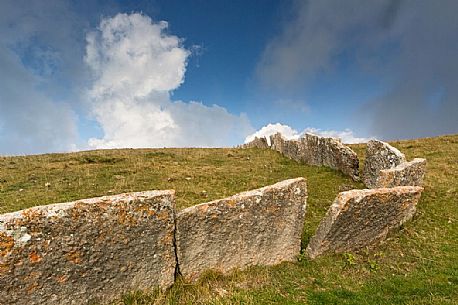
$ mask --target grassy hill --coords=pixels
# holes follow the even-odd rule
[[[311,261],[300,254],[296,263],[285,263],[275,267],[255,267],[226,276],[210,272],[193,285],[180,279],[168,292],[134,293],[124,296],[119,304],[458,304],[458,135],[390,143],[405,153],[409,160],[414,157],[426,157],[428,162],[425,186],[416,217],[382,244],[372,249],[364,249],[356,253],[328,256]],[[363,187],[331,169],[301,165],[269,150],[251,149],[123,149],[17,157],[0,157],[0,212],[7,212],[38,205],[118,193],[156,189],[176,189],[178,209],[278,182],[284,179],[304,176],[308,179],[309,196],[303,242],[304,247],[320,220],[339,191]],[[364,145],[353,145],[353,149],[364,159]]]

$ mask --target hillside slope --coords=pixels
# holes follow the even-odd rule
[[[134,293],[123,298],[121,304],[370,304],[455,304],[458,296],[458,135],[390,143],[405,153],[409,160],[415,157],[426,157],[428,162],[424,192],[415,218],[380,246],[354,253],[324,257],[312,262],[300,255],[297,263],[287,263],[271,268],[258,267],[224,276],[210,272],[194,285],[180,281],[167,292],[154,291],[148,294]],[[250,149],[124,149],[18,157],[0,157],[0,212],[8,212],[32,206],[124,192],[158,189],[176,189],[178,209],[234,194],[238,192],[271,184],[284,179],[302,176],[308,179],[309,197],[303,240],[305,246],[328,207],[339,191],[363,187],[331,169],[300,165],[270,150]],[[364,159],[364,145],[353,145],[360,157]]]

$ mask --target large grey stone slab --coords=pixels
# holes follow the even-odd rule
[[[328,137],[323,137],[311,134],[306,134],[296,140],[287,140],[282,137],[280,133],[270,136],[271,149],[275,150],[287,157],[292,159],[309,165],[326,166],[340,171],[349,176],[357,182],[359,179],[359,160],[356,153],[350,148],[341,143],[340,139]]]
[[[422,186],[426,169],[426,159],[420,158],[416,158],[409,162],[404,162],[392,169],[380,170],[379,174],[376,180],[375,188],[386,188],[398,186]]]
[[[306,250],[309,257],[314,258],[327,252],[336,253],[356,250],[374,243],[386,237],[389,232],[398,227],[413,216],[416,210],[416,206],[421,194],[423,188],[415,186],[400,186],[392,188],[353,190],[340,193],[335,200],[320,223],[315,235],[311,239]]]
[[[293,261],[300,252],[301,242],[301,236],[303,229],[307,195],[306,182],[304,178],[297,178],[283,181],[273,185],[191,207],[181,211],[177,215],[176,244],[179,268],[183,276],[188,279],[196,279],[205,271],[211,269],[225,273],[235,268],[243,268],[253,265],[273,265],[285,261]]]
[[[311,134],[306,134],[299,139],[299,151],[298,153],[303,162],[313,165],[323,165],[340,171],[355,180],[359,180],[359,160],[356,153],[350,148],[341,143],[340,139],[329,137],[322,137]]]
[[[12,213],[0,215],[0,304],[86,304],[96,301],[105,302],[113,299],[128,291],[148,289],[157,286],[165,288],[173,284],[176,264],[174,245],[174,191],[149,191],[88,199],[65,203],[36,207]]]
[[[377,179],[381,170],[390,169],[394,168],[399,165],[407,161],[404,154],[394,147],[384,142],[376,140],[372,140],[367,143],[366,153],[366,157],[363,172],[363,181],[368,188],[377,188]]]

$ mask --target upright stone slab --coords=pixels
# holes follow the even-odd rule
[[[311,134],[306,134],[298,140],[299,150],[298,154],[300,157],[302,162],[312,165],[326,166],[340,171],[346,175],[350,176],[353,180],[358,181],[359,179],[359,160],[356,153],[350,148],[344,145],[338,138],[326,137],[322,137]]]
[[[390,169],[394,168],[402,163],[406,162],[404,154],[394,147],[384,142],[376,140],[372,140],[367,143],[365,163],[363,173],[363,181],[368,188],[377,188],[377,179],[381,170]]]
[[[280,132],[279,134],[278,132],[275,134],[270,136],[270,145],[271,149],[279,152],[282,154],[284,154],[285,148],[284,149],[284,144],[287,140],[283,138],[283,137]]]
[[[298,178],[283,181],[270,186],[188,208],[178,213],[177,218],[176,244],[179,268],[183,276],[188,279],[197,279],[204,271],[212,269],[225,273],[235,268],[243,268],[253,265],[273,265],[285,261],[293,261],[300,252],[302,231],[303,229],[307,195],[306,182],[304,178]]]
[[[391,230],[397,228],[412,217],[416,210],[416,205],[421,195],[423,188],[414,186],[400,186],[400,187],[376,189],[353,190],[340,193],[323,218],[315,234],[311,239],[307,247],[306,251],[309,257],[314,258],[326,252],[337,253],[355,250],[372,244],[386,237],[387,233]]]
[[[26,305],[41,304],[88,304],[94,301],[105,302],[113,299],[128,291],[148,289],[157,286],[165,288],[173,284],[176,262],[173,242],[174,238],[174,191],[149,191],[88,199],[72,202],[36,207],[17,212],[0,215],[0,304],[22,304]]]
[[[426,169],[426,160],[422,158],[416,158],[409,162],[402,163],[394,168],[380,171],[376,181],[376,188],[386,188],[398,186],[422,186]]]
[[[270,139],[272,149],[277,151],[289,158],[309,165],[326,166],[338,170],[351,177],[354,181],[359,181],[359,160],[356,153],[348,147],[341,143],[340,139],[322,137],[311,134],[306,134],[297,140],[287,140],[282,137],[280,133],[271,136]]]

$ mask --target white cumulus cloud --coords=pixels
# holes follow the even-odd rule
[[[370,140],[369,138],[360,137],[356,137],[350,129],[346,129],[342,131],[328,130],[323,130],[315,128],[306,128],[303,132],[299,132],[287,125],[276,123],[274,124],[268,124],[260,129],[254,133],[250,135],[245,138],[245,143],[249,143],[256,137],[261,138],[265,136],[270,146],[270,135],[276,134],[277,132],[281,133],[283,137],[289,140],[293,139],[297,139],[306,133],[318,135],[324,137],[329,137],[340,138],[343,143],[349,144],[360,143],[364,143]]]
[[[324,137],[330,137],[339,138],[343,141],[342,142],[347,144],[364,143],[368,142],[371,138],[360,137],[356,137],[353,132],[352,130],[348,129],[342,130],[344,131],[328,130],[323,130],[315,128],[307,128],[302,132],[304,133],[308,133],[318,135]]]
[[[104,132],[103,138],[91,138],[88,145],[95,148],[133,147],[221,146],[240,141],[245,135],[253,130],[246,116],[231,114],[225,109],[216,105],[209,107],[198,102],[171,101],[171,92],[183,83],[187,62],[190,52],[183,46],[180,38],[166,33],[168,24],[164,21],[156,23],[143,14],[135,13],[131,14],[118,14],[111,18],[104,18],[96,31],[87,34],[87,39],[85,62],[92,70],[94,77],[92,87],[88,92],[92,114]]]
[[[289,139],[295,139],[299,138],[300,134],[297,130],[294,129],[287,125],[285,125],[278,123],[273,124],[269,123],[254,133],[250,135],[245,138],[245,143],[249,143],[255,139],[255,137],[260,138],[264,137],[266,138],[269,145],[270,145],[270,136],[277,133],[281,133],[284,138]]]

